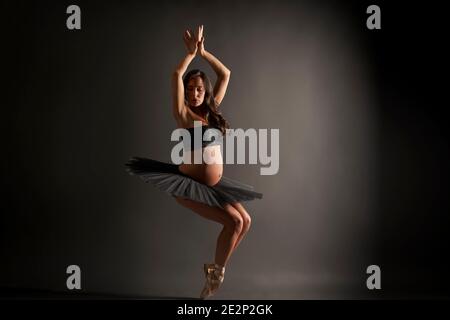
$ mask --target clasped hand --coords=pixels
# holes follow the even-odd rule
[[[191,30],[186,30],[184,34],[184,40],[188,53],[196,55],[197,54],[201,54],[199,55],[203,56],[205,52],[204,45],[203,26],[204,25],[202,25],[198,27],[198,31],[194,34]]]

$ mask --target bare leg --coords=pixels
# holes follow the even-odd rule
[[[240,233],[233,249],[233,253],[234,252],[246,234],[249,230],[251,225],[251,218],[247,211],[246,210],[242,205],[241,203],[237,202],[231,204],[239,213],[241,216],[243,220],[243,225],[242,232]]]
[[[225,205],[223,209],[218,207],[214,207],[188,199],[184,199],[176,196],[176,201],[183,206],[188,208],[205,218],[219,223],[223,225],[223,228],[217,240],[215,259],[215,263],[220,265],[225,266],[230,258],[235,246],[237,240],[243,229],[243,220],[241,214],[231,205]]]

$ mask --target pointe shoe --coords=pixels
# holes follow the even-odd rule
[[[224,279],[225,267],[217,264],[204,264],[204,271],[206,278],[206,282],[200,296],[201,299],[205,299],[214,295],[221,285]]]

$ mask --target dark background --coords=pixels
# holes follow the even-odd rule
[[[233,77],[223,108],[233,127],[280,128],[280,174],[260,177],[258,167],[238,166],[227,168],[230,175],[251,183],[265,194],[264,201],[247,204],[255,225],[232,261],[228,285],[219,297],[274,298],[449,297],[448,267],[449,237],[448,183],[447,72],[443,10],[436,2],[415,6],[407,2],[380,3],[382,30],[365,29],[366,9],[372,2],[302,1],[268,1],[258,2],[228,1],[148,3],[144,1],[77,2],[82,11],[82,31],[67,31],[65,8],[72,3],[43,1],[36,2],[2,1],[4,82],[2,86],[3,152],[2,162],[3,206],[1,216],[0,284],[6,296],[23,289],[65,292],[65,268],[71,264],[81,265],[84,292],[136,296],[196,296],[202,285],[201,264],[211,258],[219,228],[183,210],[157,191],[124,173],[122,166],[130,155],[142,155],[168,162],[171,146],[166,142],[174,125],[170,112],[169,74],[185,54],[181,39],[183,29],[205,24],[206,47],[232,69]],[[372,263],[382,267],[382,291],[372,292],[365,288],[365,268]],[[343,171],[326,163],[348,158],[353,162]],[[334,48],[307,53],[304,40],[309,38],[317,48]],[[320,119],[328,114],[325,124],[337,124],[332,131],[322,130]],[[313,146],[322,146],[316,158],[305,158]],[[315,52],[324,56],[304,60],[297,52],[313,58]],[[310,101],[300,93],[317,92]],[[197,61],[214,79],[211,68]],[[339,177],[334,185],[326,178]],[[238,285],[248,279],[245,290]],[[308,109],[313,103],[324,107]]]
[[[380,117],[378,155],[380,162],[380,214],[382,218],[380,222],[380,233],[377,238],[379,257],[383,260],[383,265],[392,270],[385,278],[394,292],[401,296],[400,292],[406,292],[434,297],[441,294],[448,296],[448,281],[445,276],[449,263],[447,256],[450,244],[447,230],[449,225],[449,186],[448,182],[449,172],[447,164],[449,158],[446,74],[448,67],[446,56],[449,51],[443,48],[444,30],[442,12],[437,4],[433,2],[422,6],[401,4],[390,6],[384,16],[385,30],[370,43],[373,58],[377,65],[378,93],[381,102],[378,107]]]

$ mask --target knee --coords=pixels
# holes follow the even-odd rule
[[[250,215],[246,214],[243,218],[243,231],[246,232],[250,229],[251,223],[252,223]]]
[[[238,212],[236,212],[234,208],[226,208],[227,216],[226,222],[224,225],[225,229],[226,229],[230,232],[237,234],[239,234],[243,231],[244,225],[244,221],[242,217],[240,216]]]
[[[244,228],[244,222],[241,216],[237,215],[238,216],[233,216],[231,220],[231,224],[229,229],[232,230],[233,233],[238,234],[242,233],[242,232]]]

